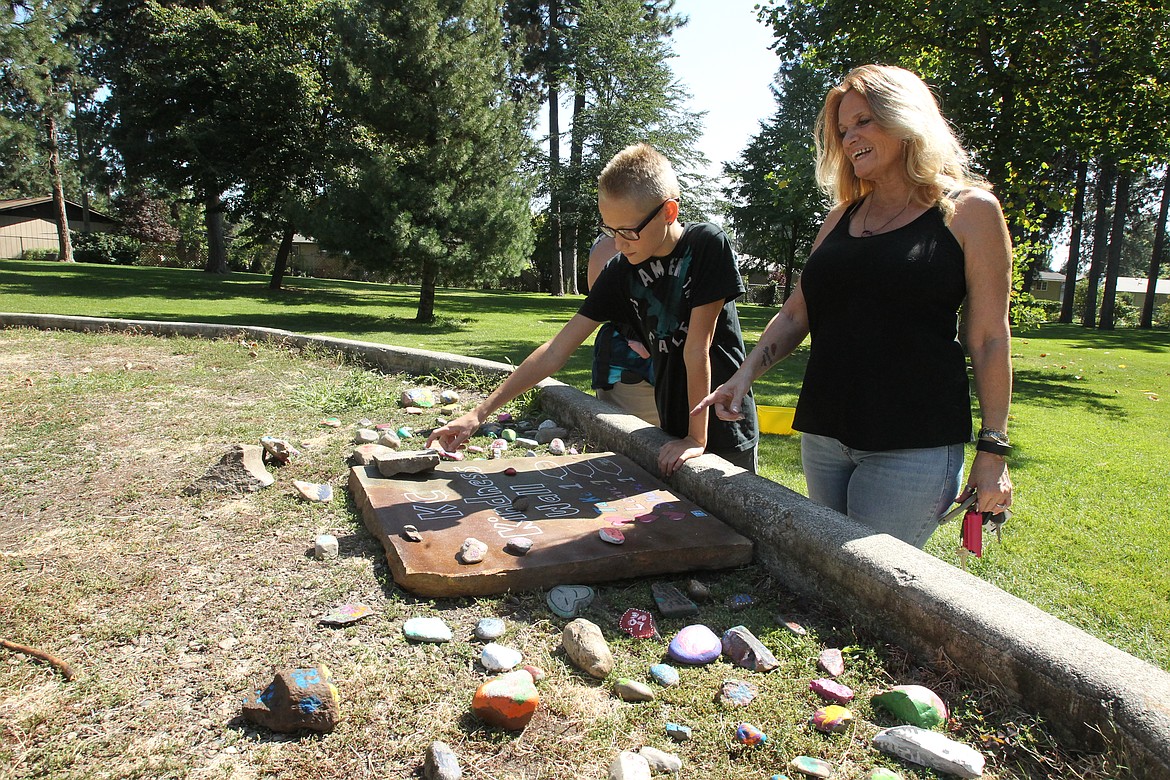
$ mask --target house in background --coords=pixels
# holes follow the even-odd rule
[[[56,253],[59,247],[53,200],[49,197],[0,200],[0,259],[21,259],[28,250],[46,250]],[[66,214],[70,230],[78,232],[111,232],[119,227],[119,222],[115,219],[92,209],[88,211],[88,231],[83,206],[66,200]]]
[[[1031,291],[1035,299],[1059,301],[1063,300],[1064,274],[1041,270],[1033,281]],[[1117,294],[1129,294],[1135,307],[1141,309],[1144,304],[1148,282],[1147,278],[1125,277],[1117,277]],[[1170,279],[1158,279],[1155,288],[1155,308],[1165,304],[1170,298]]]
[[[1049,271],[1039,271],[1033,280],[1030,292],[1037,300],[1044,300],[1059,301],[1063,300],[1063,294],[1065,275]]]

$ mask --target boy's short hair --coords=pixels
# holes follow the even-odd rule
[[[603,169],[598,180],[599,192],[610,197],[650,201],[660,201],[680,197],[679,184],[670,161],[653,147],[643,142],[626,147],[615,155]]]

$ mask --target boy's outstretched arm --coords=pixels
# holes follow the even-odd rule
[[[453,452],[461,444],[469,439],[491,414],[508,402],[559,370],[575,350],[602,324],[576,313],[555,336],[532,352],[488,397],[469,412],[433,431],[427,441],[428,448],[437,443],[444,451]]]
[[[689,406],[694,407],[709,393],[711,380],[710,349],[716,324],[726,301],[718,300],[691,309],[687,335],[683,350],[686,371]],[[688,434],[685,438],[673,440],[662,446],[659,453],[659,467],[664,476],[670,477],[688,460],[702,455],[706,448],[708,416],[705,412],[691,416],[688,422]]]

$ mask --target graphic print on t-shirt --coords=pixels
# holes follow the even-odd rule
[[[653,354],[669,353],[685,343],[689,318],[691,291],[689,270],[692,258],[691,250],[688,246],[680,257],[662,258],[653,258],[635,267],[635,273],[630,285],[631,302],[654,343],[649,345]]]

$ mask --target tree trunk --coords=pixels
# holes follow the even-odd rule
[[[1068,260],[1065,270],[1065,282],[1059,323],[1071,324],[1073,317],[1076,278],[1080,263],[1080,251],[1081,247],[1088,163],[1082,159],[1078,166],[1077,172],[1076,193],[1074,202]]]
[[[423,262],[421,276],[421,283],[419,303],[416,314],[415,322],[426,324],[434,321],[434,315],[437,269],[434,259],[427,258]]]
[[[224,207],[219,194],[207,196],[205,204],[205,223],[208,241],[208,255],[205,271],[209,273],[228,274],[230,270],[227,260],[224,221]]]
[[[275,258],[273,271],[269,286],[270,290],[281,290],[283,277],[286,271],[294,234],[294,226],[290,223],[285,226],[280,245]]]
[[[562,245],[562,267],[568,293],[578,294],[578,258],[579,232],[583,222],[579,196],[573,198],[573,205],[568,212]],[[571,186],[564,188],[579,195],[581,191],[581,166],[583,151],[583,134],[579,127],[578,119],[585,110],[586,97],[582,78],[579,69],[576,75],[576,83],[574,99],[573,125],[571,131],[569,172],[573,179]]]
[[[50,116],[45,119],[45,127],[48,138],[49,160],[55,218],[57,229],[59,246],[58,261],[69,263],[74,262],[61,174],[57,123],[54,117]]]
[[[1149,269],[1146,295],[1143,305],[1140,323],[1140,327],[1148,329],[1152,327],[1156,293],[1156,289],[1165,242],[1168,212],[1170,208],[1170,165],[1167,165],[1164,175],[1162,197]]]
[[[1108,208],[1116,173],[1113,163],[1109,161],[1101,161],[1098,167],[1097,180],[1095,184],[1095,216],[1092,259],[1087,277],[1087,287],[1085,303],[1081,321],[1083,327],[1094,327],[1096,320],[1098,287],[1108,248],[1107,236],[1108,232]]]
[[[1108,261],[1105,277],[1105,283],[1098,326],[1102,330],[1114,330],[1116,293],[1120,261],[1124,240],[1124,232],[1129,203],[1129,192],[1132,175],[1130,171],[1124,171],[1118,176],[1111,232],[1109,243]]]
[[[559,15],[559,0],[549,0],[549,53],[546,77],[549,99],[549,122],[550,178],[549,185],[550,199],[549,212],[552,241],[552,295],[564,295],[564,276],[561,256],[562,234],[559,107],[559,70],[560,64],[558,31]]]

